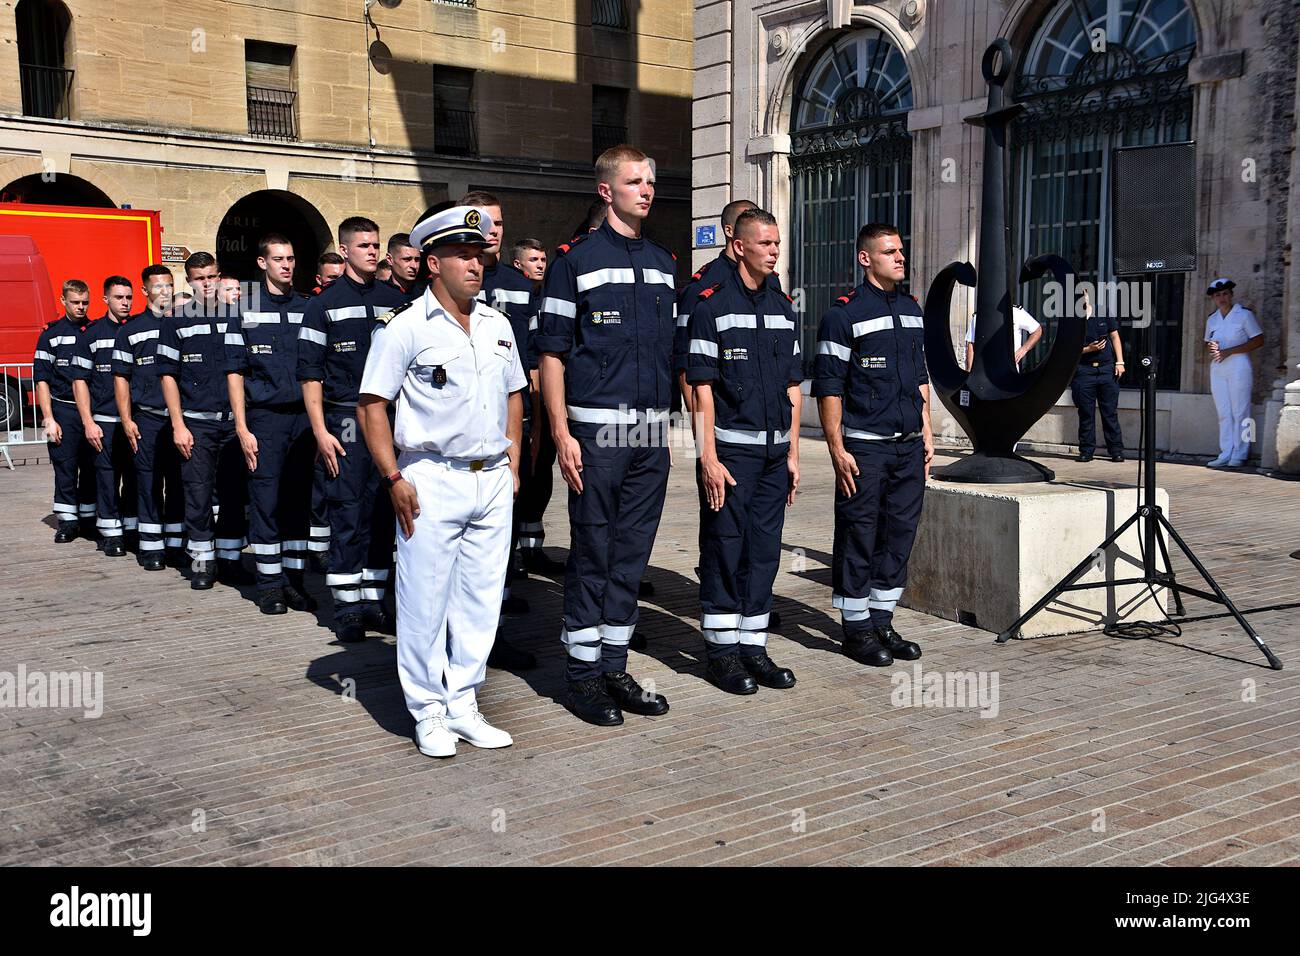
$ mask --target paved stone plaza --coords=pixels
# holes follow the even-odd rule
[[[670,714],[602,730],[581,724],[561,707],[560,590],[536,577],[518,587],[534,613],[506,625],[544,664],[528,674],[489,671],[481,709],[516,738],[510,750],[489,752],[463,745],[452,761],[418,755],[397,684],[393,638],[342,647],[312,614],[264,618],[245,595],[226,587],[194,593],[176,570],[147,575],[130,559],[105,559],[86,541],[56,547],[45,523],[52,481],[46,464],[0,473],[0,501],[8,524],[0,673],[90,670],[103,673],[103,716],[87,720],[80,710],[0,708],[0,863],[103,864],[925,864],[1295,864],[1300,858],[1300,565],[1300,484],[1190,465],[1162,465],[1176,525],[1243,609],[1290,603],[1292,608],[1249,615],[1288,669],[1275,673],[1232,621],[1219,615],[1187,624],[1178,640],[1126,640],[1093,633],[992,645],[992,634],[901,609],[896,626],[924,647],[924,672],[983,671],[999,680],[996,717],[976,708],[891,707],[891,675],[913,666],[869,670],[838,654],[838,619],[830,610],[831,472],[822,441],[805,438],[803,493],[789,516],[775,606],[784,619],[770,653],[800,677],[795,689],[731,698],[704,682],[696,617],[696,506],[691,468],[679,458],[649,575],[658,591],[640,613],[650,649],[632,654],[631,671],[670,698]],[[1062,477],[1133,483],[1137,466],[1048,459]],[[568,544],[562,495],[548,516],[553,545]],[[1190,615],[1218,615],[1221,610],[1191,598]]]

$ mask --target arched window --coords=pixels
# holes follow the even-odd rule
[[[911,222],[911,140],[906,128],[906,114],[913,106],[911,81],[902,53],[880,30],[868,27],[839,35],[809,67],[796,91],[792,114],[791,166],[793,181],[791,228],[793,287],[803,291],[803,349],[806,357],[815,354],[816,323],[835,298],[858,283],[854,244],[859,226],[872,220],[896,223],[908,248]]]
[[[1111,281],[1111,158],[1115,147],[1185,141],[1191,138],[1192,94],[1187,82],[1187,68],[1196,46],[1195,24],[1185,0],[1060,0],[1042,19],[1020,60],[1015,95],[1028,107],[1013,125],[1016,243],[1020,258],[1051,252],[1065,256],[1082,279]],[[1160,276],[1155,289],[1156,340],[1159,388],[1176,389],[1180,386],[1184,278],[1180,276]],[[1027,295],[1025,305],[1050,325],[1041,308],[1041,282]],[[1127,354],[1137,354],[1131,328],[1120,325]],[[1124,380],[1125,385],[1138,386],[1137,375]],[[1051,340],[1045,334],[1040,350]]]
[[[15,7],[23,115],[67,120],[70,114],[70,96],[73,71],[65,68],[65,45],[72,17],[65,5],[57,0],[21,0]]]

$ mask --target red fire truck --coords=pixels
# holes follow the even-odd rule
[[[158,211],[0,203],[0,364],[3,368],[3,397],[0,401],[0,416],[7,432],[37,424],[29,369],[39,331],[61,314],[59,297],[64,280],[75,277],[85,280],[91,289],[91,319],[106,312],[101,298],[103,280],[110,275],[125,275],[138,291],[141,269],[161,260],[161,225]]]

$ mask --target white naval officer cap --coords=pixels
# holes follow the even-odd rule
[[[1230,290],[1235,288],[1235,282],[1226,278],[1217,278],[1208,286],[1206,294],[1210,295],[1216,292],[1221,291]]]
[[[437,213],[418,223],[410,234],[411,244],[426,251],[440,245],[457,244],[490,245],[488,235],[494,224],[490,215],[483,209],[471,206],[455,206]]]

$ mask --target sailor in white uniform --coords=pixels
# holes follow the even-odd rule
[[[476,700],[496,633],[509,554],[514,497],[518,489],[523,400],[528,385],[510,323],[503,314],[476,300],[484,272],[482,254],[492,222],[485,210],[458,205],[422,221],[411,233],[412,244],[422,249],[431,277],[425,295],[383,317],[375,330],[360,387],[359,420],[370,451],[394,505],[398,523],[396,604],[399,677],[409,710],[416,721],[416,744],[423,754],[440,757],[454,756],[458,739],[486,749],[511,745],[511,735],[490,725],[478,711]],[[390,429],[387,406],[396,399],[395,428]]]
[[[1248,353],[1264,345],[1262,330],[1253,312],[1233,302],[1234,281],[1218,277],[1206,290],[1217,308],[1207,319],[1205,338],[1211,359],[1211,388],[1218,414],[1220,455],[1208,463],[1209,468],[1244,466],[1249,454],[1250,443],[1245,422],[1250,417],[1253,370]]]

